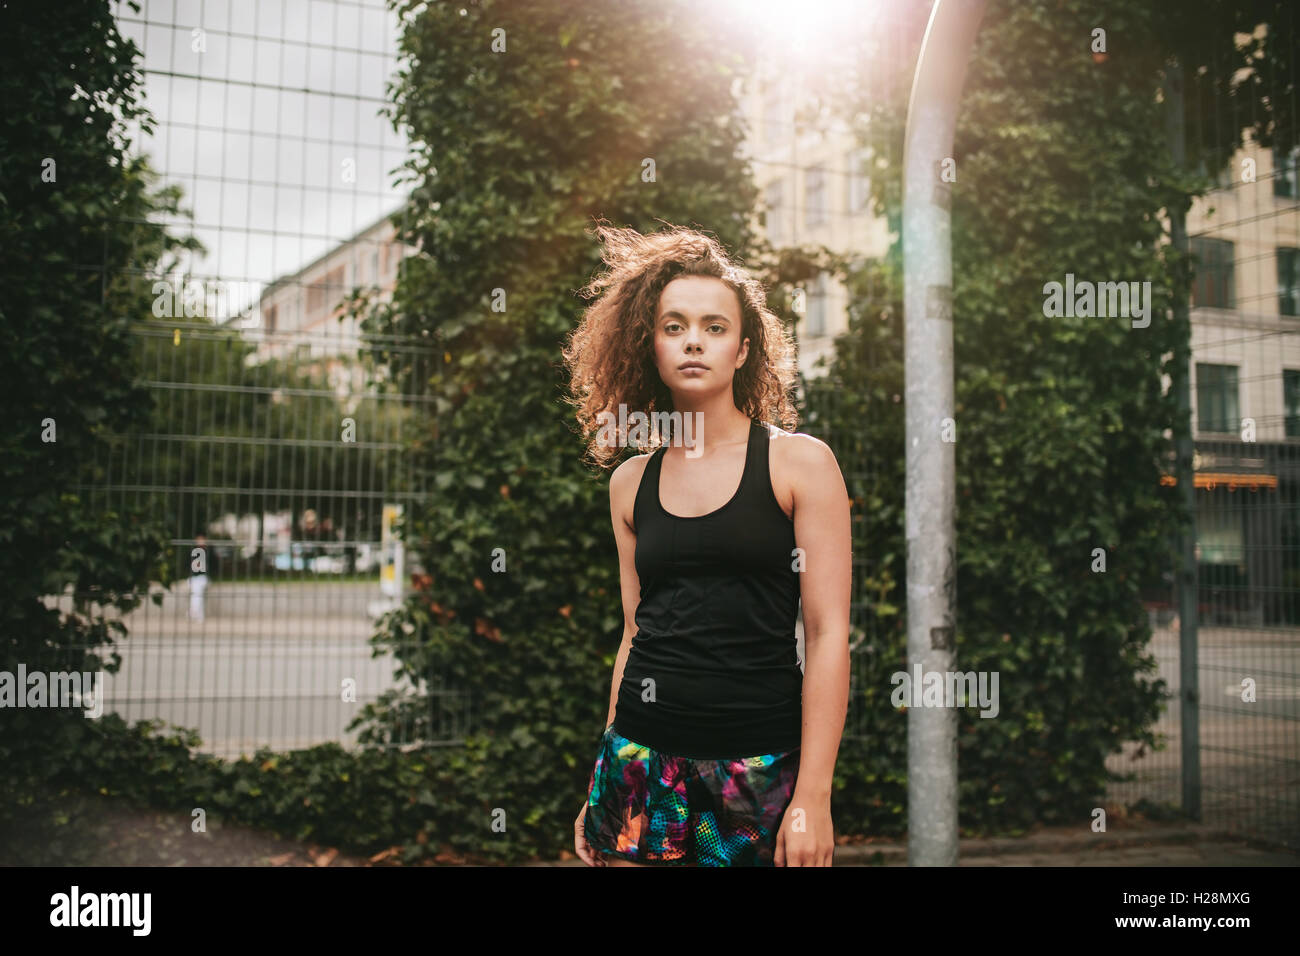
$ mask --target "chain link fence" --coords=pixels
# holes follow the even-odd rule
[[[389,299],[408,249],[397,240],[388,217],[405,198],[389,181],[408,147],[382,116],[401,23],[381,0],[250,3],[145,1],[138,10],[114,3],[118,28],[142,50],[144,96],[158,123],[152,135],[133,130],[133,148],[148,155],[162,182],[182,187],[184,216],[163,219],[173,234],[195,236],[203,247],[144,280],[154,283],[152,315],[130,316],[138,376],[153,397],[153,420],[138,434],[113,436],[112,451],[80,491],[104,511],[142,503],[165,524],[174,556],[174,585],[124,617],[131,638],[117,646],[121,669],[105,676],[104,708],[130,721],[155,718],[199,731],[202,750],[224,757],[357,739],[347,726],[360,709],[394,684],[395,661],[369,645],[378,620],[408,589],[410,568],[394,535],[405,506],[430,492],[404,450],[404,430],[429,419],[429,392],[400,393],[383,368],[365,359],[372,343],[347,305]],[[429,383],[443,357],[431,340],[385,341],[384,349],[408,353],[416,383]],[[468,719],[468,703],[434,679],[432,693],[452,698],[428,743],[455,743]],[[83,595],[65,594],[46,602],[70,611]]]
[[[1300,275],[1300,192],[1297,188],[1297,149],[1255,141],[1250,134],[1224,170],[1200,170],[1215,187],[1188,212],[1187,230],[1196,266],[1191,305],[1192,338],[1191,389],[1196,540],[1197,688],[1202,819],[1207,823],[1292,847],[1300,846],[1300,373]],[[1154,633],[1152,648],[1171,695],[1157,727],[1167,746],[1156,752],[1132,745],[1109,762],[1111,769],[1134,777],[1111,788],[1117,798],[1182,805],[1182,709],[1185,696],[1180,674],[1182,622],[1172,563],[1164,587],[1150,590],[1148,606]],[[1189,151],[1230,142],[1231,127],[1245,128],[1253,118],[1233,112],[1227,126],[1186,130]],[[1189,78],[1186,95],[1191,103],[1218,95],[1220,78],[1211,72]],[[1294,116],[1295,87],[1270,74],[1270,99]],[[1270,27],[1288,36],[1295,49],[1295,17]]]

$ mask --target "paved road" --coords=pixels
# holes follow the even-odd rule
[[[1203,820],[1218,824],[1259,828],[1300,845],[1300,741],[1295,730],[1300,719],[1300,631],[1201,627],[1199,634],[1198,669],[1201,698],[1200,721]],[[1132,803],[1140,797],[1181,806],[1181,716],[1178,633],[1173,630],[1157,631],[1150,648],[1158,663],[1158,677],[1165,679],[1173,696],[1154,729],[1168,738],[1165,750],[1140,754],[1132,744],[1106,761],[1108,768],[1118,773],[1136,773],[1136,782],[1112,784],[1107,795],[1117,802]],[[1241,700],[1243,678],[1254,680],[1256,701]]]
[[[375,584],[213,584],[209,590],[205,621],[189,620],[187,585],[183,582],[165,598],[162,608],[148,603],[123,618],[131,636],[117,648],[123,662],[118,674],[105,674],[105,708],[131,722],[152,717],[199,731],[203,751],[229,757],[266,747],[289,750],[329,741],[352,743],[357,735],[344,729],[365,703],[394,685],[392,656],[374,657],[369,640],[375,629],[368,605],[383,600]],[[355,681],[355,702],[343,700],[343,681]]]
[[[177,725],[197,729],[204,742],[203,751],[228,755],[262,746],[286,750],[332,740],[349,741],[356,737],[343,730],[364,704],[392,685],[392,657],[372,658],[364,626],[345,637],[327,635],[271,636],[284,631],[268,628],[256,635],[240,637],[201,637],[190,633],[129,641],[120,652],[123,664],[117,675],[106,675],[105,707],[129,721],[156,717]],[[355,702],[343,700],[344,680],[354,681]]]

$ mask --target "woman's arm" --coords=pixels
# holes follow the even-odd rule
[[[808,435],[796,435],[784,440],[787,444],[786,470],[791,476],[795,538],[804,560],[801,589],[805,649],[800,766],[790,810],[802,809],[805,829],[799,830],[789,811],[782,828],[788,865],[829,865],[834,840],[829,811],[832,777],[847,712],[850,673],[849,628],[851,581],[851,537],[850,504],[841,471],[829,446]]]
[[[624,631],[613,670],[606,722],[606,729],[614,722],[618,692],[633,637],[636,633],[635,614],[640,598],[640,587],[635,565],[636,534],[632,526],[632,512],[636,494],[649,455],[641,455],[627,460],[615,469],[610,479],[610,496],[611,516],[619,557],[620,589],[624,618]]]

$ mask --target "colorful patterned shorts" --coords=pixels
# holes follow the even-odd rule
[[[619,735],[611,725],[602,738],[591,777],[584,824],[586,840],[593,851],[642,863],[693,864],[700,866],[773,866],[777,831],[791,799],[798,772],[799,749],[746,758],[719,760],[701,760],[662,754]]]

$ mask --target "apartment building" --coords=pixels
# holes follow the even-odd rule
[[[821,120],[797,121],[797,111],[823,93],[817,62],[800,62],[793,67],[777,50],[758,59],[758,66],[741,96],[750,135],[744,147],[760,190],[764,235],[776,246],[820,246],[864,258],[883,257],[889,248],[890,237],[886,221],[870,212],[869,150],[859,144],[843,120],[827,111]],[[788,304],[797,315],[795,331],[799,346],[799,366],[806,376],[816,374],[814,367],[818,360],[833,353],[833,339],[847,329],[848,292],[841,282],[823,273],[798,290],[802,299]],[[875,28],[866,17],[854,27],[856,36],[845,44],[858,42]],[[913,32],[923,28],[923,20],[914,16]]]
[[[257,302],[256,321],[243,334],[257,345],[255,360],[261,362],[275,358],[292,361],[302,370],[324,375],[340,395],[361,391],[361,374],[354,361],[360,346],[359,323],[352,316],[342,320],[344,302],[355,287],[374,287],[380,301],[391,298],[402,260],[415,251],[398,241],[388,213],[353,236],[335,246],[292,274],[281,277],[269,284]]]
[[[1300,486],[1300,260],[1300,191],[1297,174],[1298,151],[1264,150],[1249,140],[1217,182],[1217,187],[1188,211],[1189,250],[1199,260],[1192,295],[1192,389],[1198,541],[1203,615],[1212,623],[1270,624],[1297,623],[1296,595],[1300,592],[1300,525],[1297,516]]]

